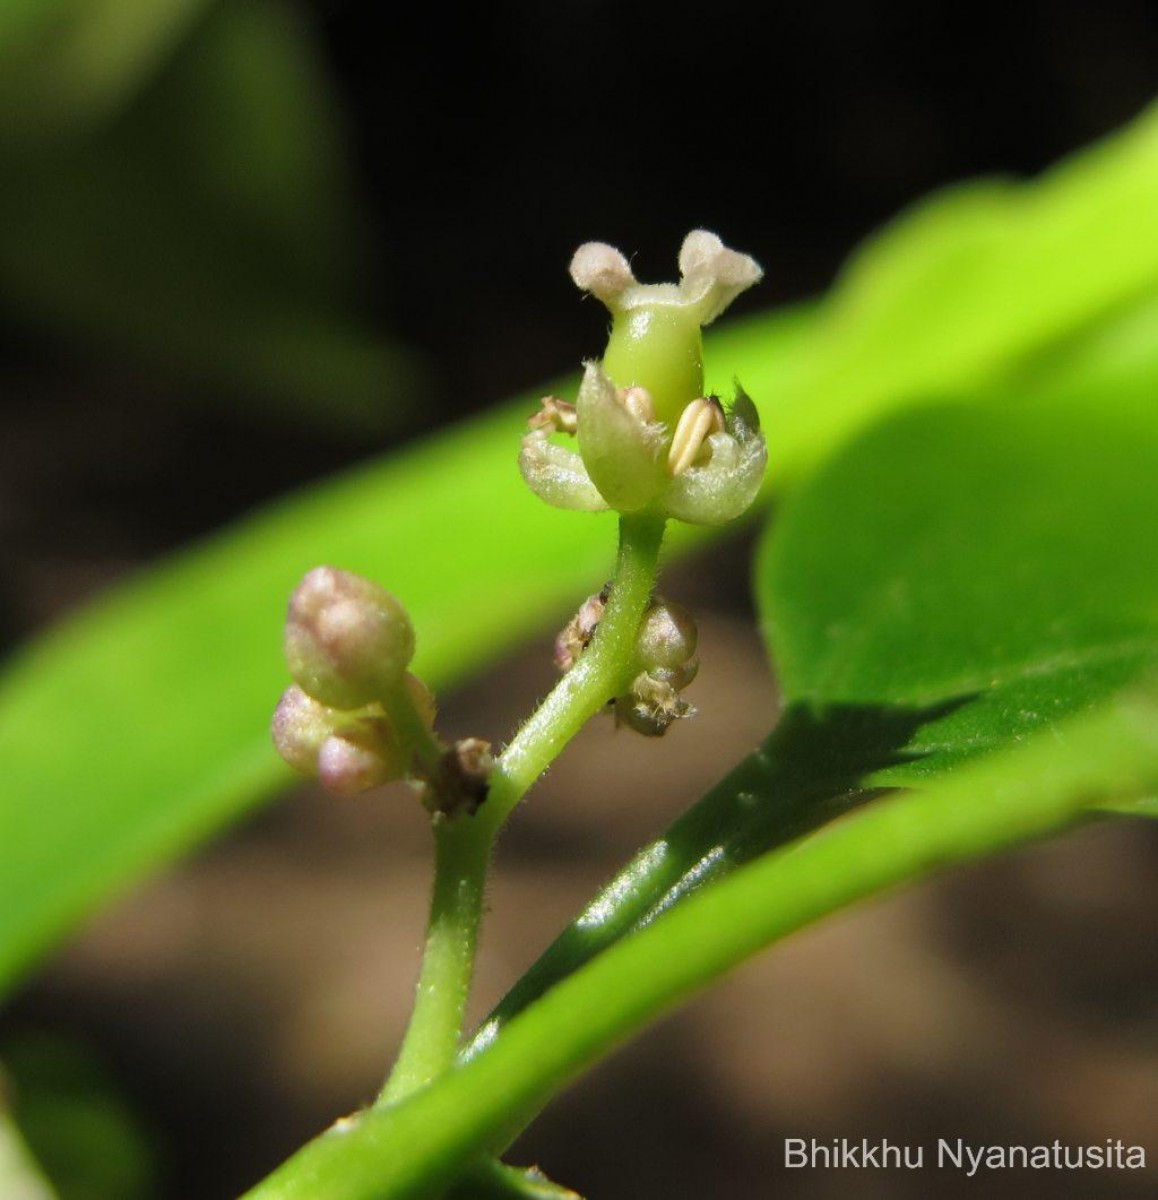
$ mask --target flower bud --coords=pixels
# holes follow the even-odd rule
[[[334,710],[316,701],[294,684],[284,692],[274,714],[272,726],[272,737],[279,755],[294,769],[309,777],[316,777],[319,751],[322,744],[333,731],[337,714]]]
[[[304,692],[326,705],[343,710],[359,708],[373,700],[402,677],[414,653],[414,631],[402,603],[380,586],[354,574],[331,567],[319,567],[306,574],[291,598],[285,633],[285,652],[291,675]]]
[[[341,795],[354,795],[403,777],[408,767],[407,757],[398,744],[396,736],[384,715],[362,717],[356,723],[329,736],[320,747],[317,765],[318,779],[326,789]]]
[[[289,765],[306,776],[318,778],[324,787],[340,794],[354,794],[403,776],[409,768],[408,756],[380,705],[372,704],[350,712],[323,705],[294,684],[284,693],[274,715],[272,734],[277,751]],[[423,685],[410,675],[421,694],[411,685],[411,693],[424,718],[433,702]]]
[[[687,610],[678,604],[659,601],[652,603],[642,622],[637,638],[637,652],[641,665],[648,672],[682,667],[695,656],[698,635],[695,620]]]
[[[654,737],[662,736],[674,721],[694,714],[694,709],[678,695],[677,689],[667,680],[644,672],[636,677],[629,692],[615,700],[615,714],[617,723],[628,727],[645,736]]]

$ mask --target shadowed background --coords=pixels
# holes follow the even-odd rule
[[[96,83],[69,106],[33,65],[7,74],[0,207],[0,637],[9,648],[139,566],[273,497],[538,382],[600,349],[605,316],[575,293],[564,272],[572,248],[592,236],[623,246],[644,278],[666,278],[684,232],[703,224],[760,259],[768,276],[746,311],[820,293],[858,240],[928,189],[979,173],[1030,173],[1131,118],[1150,99],[1158,60],[1158,23],[1143,3],[1007,7],[999,22],[910,4],[819,5],[753,14],[748,5],[504,4],[488,10],[481,31],[430,5],[388,28],[370,4],[189,3],[168,5],[170,25],[121,91]],[[784,1136],[999,1143],[1146,1141],[1158,1103],[1154,830],[1097,829],[863,909],[790,942],[630,1048],[556,1104],[525,1138],[520,1154],[591,1196],[952,1196],[977,1183],[947,1175],[784,1171]],[[154,1165],[140,1192],[179,1200],[235,1194],[329,1120],[370,1097],[403,1029],[424,915],[429,863],[423,819],[401,791],[339,803],[306,788],[108,913],[25,988],[1,1018],[16,1081],[90,1072],[121,1097]],[[768,730],[775,696],[750,619],[746,545],[735,542],[677,570],[664,587],[703,614],[699,716],[656,745],[595,726],[566,755],[503,843],[483,949],[478,1012],[483,1011],[610,872]],[[501,740],[552,680],[548,645],[446,702],[446,728]],[[987,1195],[1088,1195],[1088,1182],[1054,1173],[986,1177]],[[1104,1175],[1099,1195],[1149,1195],[1154,1177]]]

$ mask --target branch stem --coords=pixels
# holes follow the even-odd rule
[[[414,1008],[398,1059],[376,1103],[387,1105],[421,1088],[452,1065],[458,1049],[472,977],[492,840],[471,818],[455,820],[439,819],[435,824],[436,861],[433,896]]]
[[[436,860],[432,902],[414,1008],[399,1057],[375,1105],[388,1106],[425,1086],[452,1066],[460,1046],[484,902],[485,880],[494,842],[507,817],[537,779],[589,719],[628,686],[636,667],[636,636],[655,584],[664,529],[663,518],[627,517],[621,518],[618,560],[607,607],[591,645],[518,732],[496,763],[486,801],[477,814],[435,820]],[[413,725],[436,745],[415,711],[409,696],[401,688],[387,708],[414,716]]]
[[[480,815],[497,831],[523,796],[585,723],[628,686],[636,668],[635,638],[655,585],[665,520],[646,516],[625,516],[621,518],[618,559],[607,606],[591,645],[522,727],[497,761],[486,806]]]

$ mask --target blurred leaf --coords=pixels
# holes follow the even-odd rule
[[[58,1200],[56,1195],[38,1169],[15,1123],[5,1109],[0,1104],[0,1194],[7,1200]]]
[[[156,1193],[155,1163],[146,1139],[105,1067],[79,1044],[54,1037],[27,1035],[4,1046],[4,1061],[11,1078],[14,1113],[29,1148],[61,1200],[140,1200]]]
[[[6,777],[0,799],[0,986],[11,983],[17,972],[95,904],[220,826],[287,779],[268,746],[265,722],[284,679],[278,632],[285,598],[304,569],[327,561],[379,578],[408,604],[420,633],[420,668],[439,687],[495,659],[532,629],[543,628],[605,577],[615,541],[607,520],[547,510],[524,490],[513,462],[522,419],[533,405],[527,399],[378,466],[356,472],[246,522],[121,590],[18,658],[0,688],[0,757]],[[1151,115],[1119,138],[1010,195],[995,241],[1002,250],[963,257],[976,307],[1002,306],[1011,271],[1025,305],[996,322],[978,317],[963,350],[931,301],[949,285],[932,264],[952,258],[950,218],[921,216],[910,243],[895,229],[896,254],[913,255],[910,287],[928,303],[905,300],[899,284],[881,285],[880,312],[841,317],[851,303],[840,290],[826,308],[760,319],[712,335],[708,361],[719,376],[738,375],[761,404],[772,448],[771,487],[802,476],[876,414],[985,381],[1043,372],[1049,351],[1070,353],[1070,343],[1158,281],[1158,120]],[[872,277],[893,278],[889,255],[860,267],[862,297]],[[705,535],[676,530],[673,553]],[[1041,281],[1030,304],[1023,273]],[[895,340],[900,311],[905,311],[906,341]],[[915,319],[925,306],[932,315],[924,328]]]
[[[288,408],[331,428],[377,431],[400,425],[423,383],[413,358],[369,326],[361,293],[372,241],[357,200],[338,105],[308,26],[279,0],[243,0],[214,8],[179,47],[170,46],[139,94],[110,120],[34,146],[0,145],[0,164],[7,181],[0,193],[0,303],[14,322],[55,332],[106,356],[110,352],[169,374],[209,383],[228,401],[284,413]],[[132,0],[109,1],[108,10],[137,10]]]
[[[148,77],[212,0],[8,0],[0,9],[0,143],[38,143],[107,119]]]
[[[393,462],[356,472],[257,516],[187,553],[69,623],[14,663],[0,687],[0,760],[5,763],[0,805],[0,980],[4,981],[96,900],[204,835],[292,777],[271,752],[267,731],[269,713],[286,680],[280,645],[286,599],[305,569],[328,561],[381,579],[405,600],[420,631],[419,670],[437,687],[495,658],[576,592],[605,577],[615,537],[612,524],[549,512],[521,484],[513,456],[529,401],[418,448]]]

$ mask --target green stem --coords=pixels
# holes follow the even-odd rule
[[[414,1008],[399,1056],[377,1103],[390,1104],[420,1088],[449,1068],[457,1054],[471,982],[491,844],[487,831],[470,818],[440,820],[434,826],[436,846],[435,880],[428,928]]]
[[[416,1096],[389,1111],[363,1114],[315,1140],[247,1196],[254,1200],[411,1200],[440,1194],[475,1158],[501,1149],[512,1133],[585,1066],[591,1065],[641,1026],[767,944],[855,901],[953,864],[983,857],[1064,828],[1079,819],[1093,803],[1152,794],[1158,785],[1158,705],[1149,699],[1092,713],[942,779],[921,793],[904,793],[878,802],[785,850],[767,854],[696,894],[564,980],[508,1024],[493,1044]]]
[[[646,516],[625,516],[621,518],[618,560],[607,607],[591,645],[518,732],[498,760],[482,815],[496,832],[516,804],[586,722],[629,685],[635,666],[635,638],[655,584],[665,520]]]
[[[430,918],[414,1008],[398,1059],[376,1104],[390,1105],[419,1089],[452,1066],[461,1040],[483,907],[486,874],[495,838],[513,808],[579,729],[629,683],[634,668],[636,635],[655,583],[664,528],[663,519],[626,517],[621,520],[618,561],[608,605],[591,646],[524,725],[497,761],[486,802],[477,815],[451,818],[435,824],[436,864]],[[421,731],[437,747],[403,688],[387,704],[393,719],[411,713],[415,728],[412,743],[432,756],[436,751],[416,738]]]
[[[403,681],[380,695],[383,705],[403,744],[409,747],[427,779],[434,780],[438,778],[445,748],[419,711],[409,690]]]

